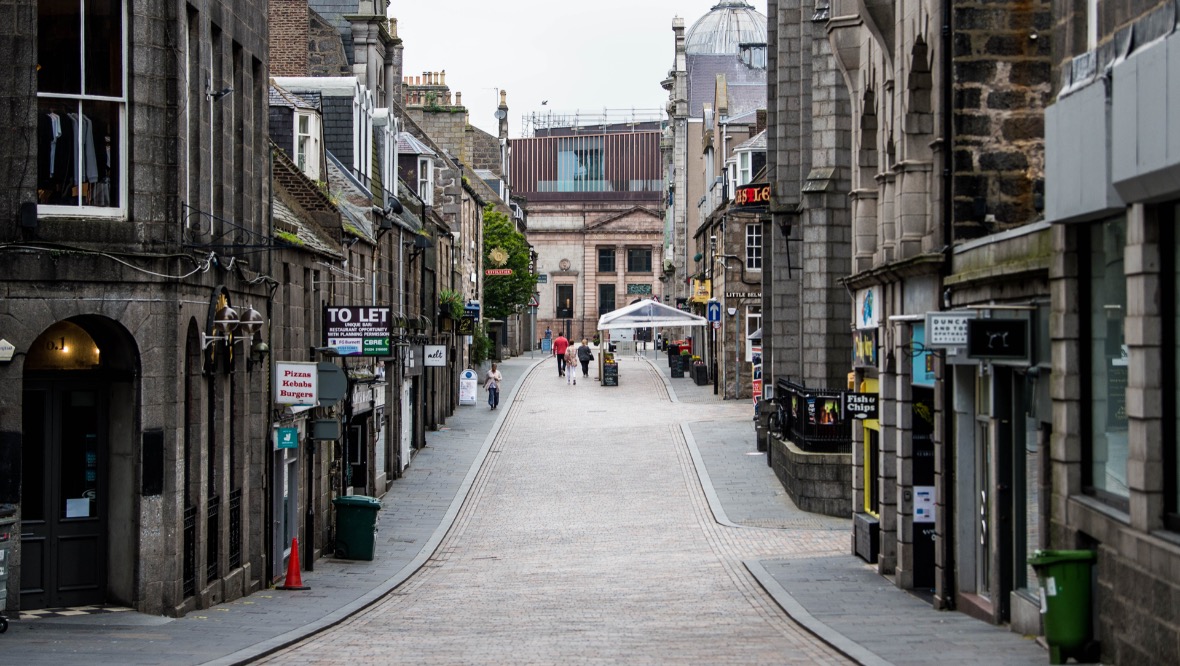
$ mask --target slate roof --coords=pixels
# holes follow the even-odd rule
[[[271,79],[269,91],[269,106],[320,111],[321,107],[319,95],[315,93],[305,93],[301,95],[297,95],[278,85]]]
[[[754,136],[738,145],[733,148],[733,152],[744,151],[766,151],[767,147],[767,132],[764,130]]]
[[[398,154],[434,155],[438,154],[434,150],[408,132],[404,131],[398,133]]]
[[[703,118],[703,106],[706,102],[712,105],[716,89],[716,76],[723,73],[726,80],[729,116],[733,117],[752,110],[766,107],[766,70],[748,67],[735,55],[698,54],[687,56],[689,117]]]
[[[284,203],[280,199],[276,198],[273,205],[273,213],[276,223],[276,229],[293,228],[293,232],[302,244],[301,247],[317,253],[335,258],[342,258],[343,254],[337,248],[335,244],[328,241],[315,229],[314,225],[307,224]]]

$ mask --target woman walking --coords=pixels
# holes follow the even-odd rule
[[[594,358],[591,349],[588,344],[588,340],[583,338],[580,346],[577,350],[577,358],[580,363],[583,374],[583,377],[588,377],[588,369],[590,361]]]
[[[493,363],[487,374],[485,382],[485,387],[488,393],[488,401],[490,409],[494,410],[498,407],[499,399],[499,385],[502,380],[502,376],[498,369],[497,364]]]
[[[564,359],[566,372],[565,373],[567,380],[567,385],[576,385],[576,379],[577,355],[576,348],[571,344],[566,351]]]

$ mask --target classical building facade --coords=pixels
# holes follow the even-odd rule
[[[537,330],[547,329],[580,339],[594,337],[599,316],[638,299],[663,297],[665,288],[661,267],[665,259],[661,242],[663,227],[659,211],[663,186],[661,177],[658,123],[540,127],[533,137],[512,140],[511,180],[515,193],[527,202],[529,240],[536,254],[538,300]]]

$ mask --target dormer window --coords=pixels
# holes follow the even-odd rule
[[[431,159],[423,156],[418,158],[418,195],[427,206],[433,206],[433,163]]]
[[[737,153],[737,170],[736,185],[740,186],[748,184],[751,180],[753,175],[752,170],[752,152],[747,151]]]
[[[304,111],[296,111],[295,116],[295,123],[296,129],[294,154],[297,167],[310,179],[316,181],[322,180],[321,176],[320,149],[320,123],[318,115]]]

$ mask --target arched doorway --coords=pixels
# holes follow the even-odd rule
[[[28,610],[132,600],[136,538],[133,531],[135,407],[137,403],[134,387],[137,363],[134,343],[123,327],[106,318],[89,316],[60,321],[46,329],[31,346],[24,366],[21,519],[21,608]]]

